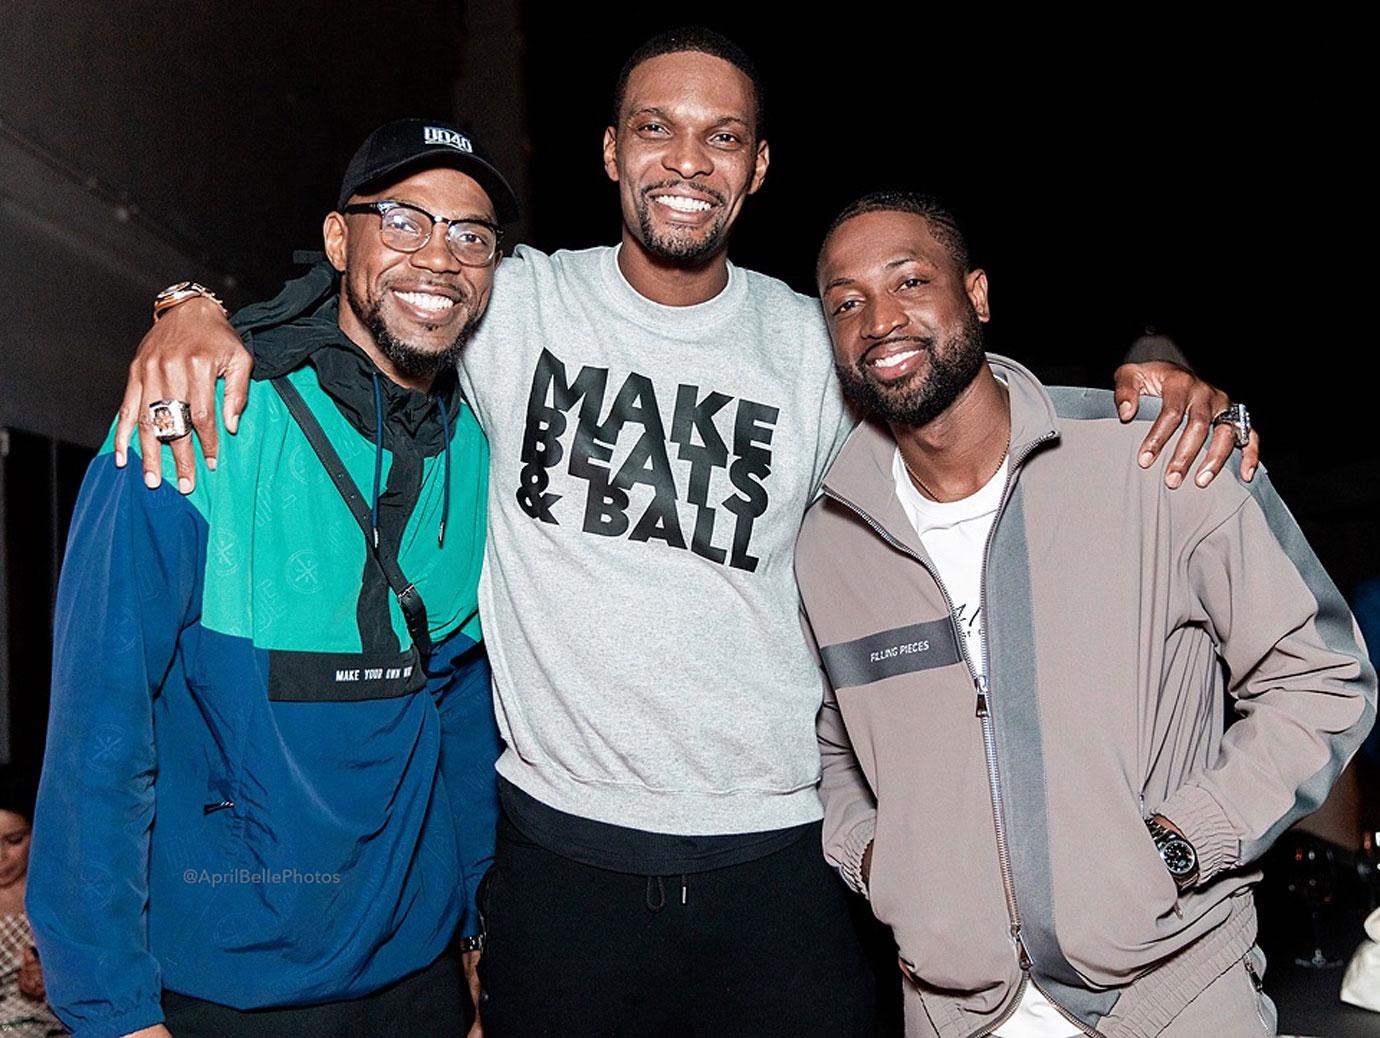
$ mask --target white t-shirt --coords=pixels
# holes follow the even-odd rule
[[[920,493],[909,477],[898,448],[894,456],[893,471],[899,502],[934,564],[953,605],[956,624],[964,634],[968,653],[979,673],[986,667],[981,609],[981,574],[984,548],[1000,504],[1008,473],[1009,462],[1005,459],[992,478],[971,496],[952,502],[934,502]],[[1080,1032],[1030,983],[1013,1015],[994,1033],[997,1038],[1075,1038]]]

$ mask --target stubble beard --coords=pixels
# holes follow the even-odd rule
[[[925,350],[930,357],[925,369],[913,373],[904,381],[895,385],[884,385],[873,376],[861,357],[854,365],[835,365],[845,395],[861,409],[893,425],[923,427],[944,413],[981,372],[986,364],[983,330],[976,313],[970,306],[961,329],[941,345],[932,338],[914,340],[917,347]]]
[[[662,183],[649,188],[640,193],[636,207],[642,247],[653,257],[671,262],[679,266],[694,267],[708,260],[724,245],[728,231],[724,200],[713,192],[705,192],[715,196],[719,207],[715,221],[701,232],[703,237],[690,237],[658,232],[653,224],[650,195],[654,191],[674,186],[676,183]]]
[[[456,365],[479,320],[478,315],[472,312],[463,324],[450,344],[439,350],[423,348],[399,338],[388,326],[382,314],[382,296],[360,300],[349,279],[345,278],[344,285],[348,303],[371,334],[378,348],[400,373],[411,378],[432,379],[443,371]],[[464,299],[454,305],[467,305],[470,300]]]

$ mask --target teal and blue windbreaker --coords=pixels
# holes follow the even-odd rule
[[[108,441],[87,472],[71,528],[56,610],[52,707],[29,876],[28,904],[54,1008],[79,1037],[108,1038],[158,1023],[162,987],[240,1009],[314,1003],[360,996],[430,964],[456,935],[478,932],[474,890],[491,860],[497,809],[493,767],[499,748],[477,610],[477,585],[483,552],[488,445],[449,374],[430,398],[392,384],[338,331],[334,299],[312,315],[256,334],[256,354],[295,359],[289,374],[374,511],[379,532],[425,600],[434,650],[424,674],[409,668],[410,638],[397,602],[367,553],[365,536],[272,385],[255,381],[237,436],[222,435],[217,471],[199,467],[195,492],[179,495],[169,449],[164,449],[165,482],[147,491],[137,459],[117,470]]]

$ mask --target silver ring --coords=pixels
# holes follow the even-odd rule
[[[1236,447],[1245,448],[1249,442],[1251,430],[1251,421],[1249,412],[1244,404],[1236,403],[1230,405],[1213,417],[1211,423],[1214,427],[1223,424],[1231,426],[1234,430]]]
[[[157,401],[148,405],[150,420],[156,439],[164,443],[172,442],[189,434],[192,430],[192,416],[189,402],[170,399]]]

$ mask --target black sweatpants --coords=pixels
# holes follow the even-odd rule
[[[463,980],[458,958],[446,953],[430,966],[387,987],[357,999],[301,1007],[242,1011],[165,990],[162,998],[166,1026],[174,1038],[459,1038],[466,1032],[465,1010],[468,999],[462,995]]]
[[[501,816],[494,865],[480,892],[488,942],[480,962],[481,1012],[486,1038],[614,1036],[672,1038],[787,1035],[844,1038],[875,1035],[874,982],[852,919],[846,889],[822,858],[818,828],[784,849],[754,861],[684,876],[648,877],[615,872],[578,863],[535,845]]]

